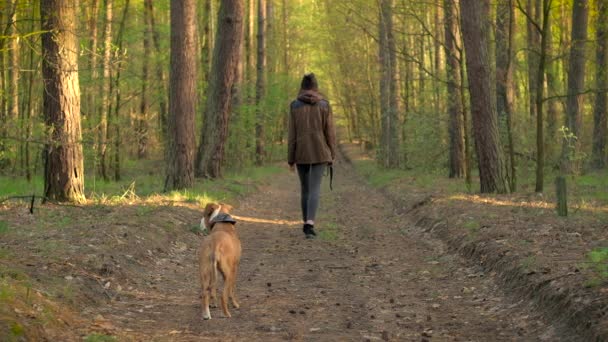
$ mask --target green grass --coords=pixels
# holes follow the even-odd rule
[[[436,189],[439,187],[450,193],[469,192],[463,179],[449,179],[440,171],[436,170],[432,171],[417,169],[410,170],[394,169],[386,169],[379,166],[375,160],[355,160],[354,164],[359,173],[364,176],[370,185],[380,188],[389,186],[401,181],[405,181],[410,185],[420,188],[430,190]]]
[[[164,184],[164,175],[156,173],[160,167],[158,162],[146,161],[140,161],[136,163],[131,161],[127,164],[128,169],[123,175],[123,179],[119,181],[103,181],[92,172],[85,173],[85,194],[88,199],[98,203],[107,204],[119,204],[141,198],[157,195],[165,197],[171,200],[202,204],[211,201],[227,201],[248,193],[256,183],[269,178],[273,175],[285,170],[276,166],[270,166],[246,168],[237,173],[227,173],[223,179],[211,180],[197,179],[191,189],[166,193],[162,192]],[[28,195],[34,193],[38,195],[42,194],[43,184],[42,178],[39,174],[29,184],[24,178],[10,177],[0,177],[0,199],[12,196]],[[141,209],[138,214],[145,215],[147,209]],[[60,226],[68,223],[60,222]],[[3,228],[0,224],[0,234]],[[152,174],[150,170],[155,170]]]
[[[85,342],[113,342],[117,341],[116,337],[103,334],[94,333],[86,336],[84,339]]]
[[[337,240],[338,236],[338,226],[336,223],[332,222],[326,222],[328,223],[324,224],[323,228],[318,230],[318,234],[320,239],[324,241],[333,241]]]
[[[3,234],[9,231],[9,227],[8,222],[0,220],[0,234]]]
[[[603,284],[608,283],[608,247],[599,247],[590,251],[587,255],[586,259],[585,268],[590,269],[593,275],[591,279],[586,282],[586,286],[592,287],[599,286]]]

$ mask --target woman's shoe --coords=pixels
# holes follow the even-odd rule
[[[316,237],[316,233],[314,230],[314,226],[310,224],[304,224],[303,230],[305,235],[306,239],[313,239]]]

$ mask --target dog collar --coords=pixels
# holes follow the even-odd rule
[[[219,222],[231,223],[231,224],[235,225],[237,222],[233,217],[228,214],[224,213],[218,213],[220,214],[216,215],[210,223],[211,228],[213,228],[214,225]]]

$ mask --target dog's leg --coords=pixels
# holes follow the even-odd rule
[[[227,286],[225,285],[223,290],[222,292],[221,303],[222,309],[226,318],[230,318],[231,316],[230,311],[229,313],[227,302],[228,304],[229,291]]]
[[[238,303],[235,292],[236,292],[236,279],[237,271],[237,267],[235,264],[234,270],[233,268],[231,278],[232,280],[230,288],[230,295],[232,302],[233,306],[238,309],[240,306]]]
[[[224,286],[222,290],[221,305],[225,318],[230,318],[231,315],[228,309],[228,301],[230,293],[231,286],[232,280],[232,272],[230,268],[226,262],[222,260],[224,262],[220,262],[220,267],[219,269],[222,274],[224,278]]]
[[[203,292],[202,299],[203,315],[203,319],[207,320],[211,319],[210,311],[209,306],[209,292],[208,290],[204,290]]]
[[[213,286],[211,292],[211,302],[210,304],[212,308],[217,308],[217,290],[215,286]]]

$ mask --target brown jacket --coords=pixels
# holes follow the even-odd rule
[[[288,151],[288,162],[290,165],[295,164],[311,164],[327,162],[331,162],[335,159],[336,147],[336,142],[333,118],[331,108],[328,101],[324,99],[318,92],[311,90],[304,90],[298,96],[291,104],[289,122]]]

